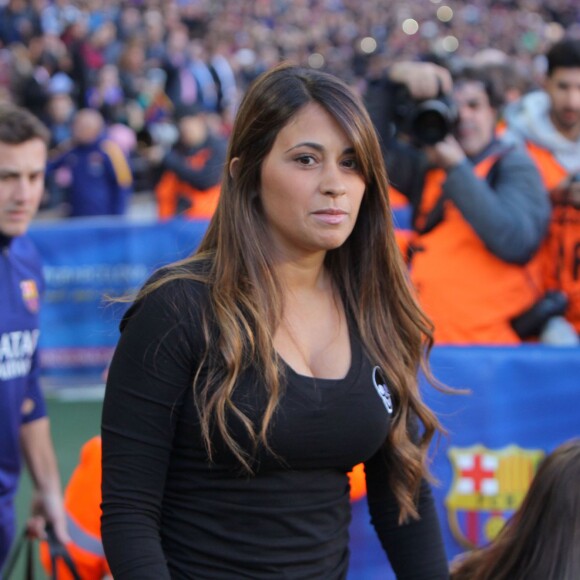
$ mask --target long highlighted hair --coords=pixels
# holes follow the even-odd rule
[[[282,63],[259,76],[246,93],[239,108],[230,139],[219,204],[199,247],[193,255],[167,269],[161,277],[141,291],[142,296],[172,279],[193,278],[208,285],[212,309],[211,315],[218,328],[218,340],[210,344],[209,324],[204,324],[209,349],[203,362],[210,370],[203,381],[196,377],[194,392],[208,454],[212,454],[212,431],[215,427],[227,445],[247,471],[252,472],[252,453],[260,444],[268,449],[268,430],[285,387],[283,374],[273,344],[273,335],[281,320],[283,293],[274,273],[270,239],[260,199],[261,167],[279,132],[305,106],[311,103],[319,104],[337,121],[351,141],[366,187],[358,218],[352,233],[343,245],[326,253],[325,265],[371,360],[385,371],[397,407],[387,442],[392,488],[399,504],[401,521],[418,516],[415,501],[421,478],[428,475],[427,450],[434,433],[441,428],[436,417],[421,400],[417,377],[420,369],[434,383],[426,361],[432,345],[432,326],[415,301],[395,238],[388,198],[386,171],[376,131],[361,101],[346,84],[330,74]],[[241,373],[252,364],[259,370],[267,396],[267,404],[260,422],[256,425],[233,401],[232,396]],[[232,413],[243,425],[255,449],[243,449],[229,431],[227,420]],[[409,431],[413,415],[424,425],[420,436],[413,441]],[[237,157],[236,172],[228,171],[231,161]],[[210,267],[192,268],[194,263],[207,263]]]

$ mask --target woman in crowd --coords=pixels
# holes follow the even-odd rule
[[[193,256],[160,270],[145,284],[121,324],[122,333],[109,372],[102,421],[103,461],[103,545],[115,579],[346,578],[348,564],[349,490],[347,472],[364,461],[371,518],[396,574],[409,579],[448,578],[448,569],[437,518],[427,480],[426,454],[430,441],[441,425],[420,398],[416,375],[421,367],[430,379],[426,356],[431,346],[431,326],[413,299],[394,237],[387,194],[387,179],[377,136],[362,103],[345,84],[329,74],[282,64],[259,76],[244,97],[231,135],[220,200],[202,243]]]

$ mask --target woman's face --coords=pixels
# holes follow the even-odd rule
[[[311,103],[302,108],[278,134],[271,150],[263,162],[261,172],[261,201],[274,248],[280,257],[297,258],[337,248],[345,242],[354,228],[365,189],[365,183],[359,169],[352,143],[339,125],[321,106]]]

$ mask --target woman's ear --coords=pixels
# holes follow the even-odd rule
[[[236,178],[238,173],[239,157],[235,157],[230,161],[229,168],[229,173],[231,178],[234,179]]]

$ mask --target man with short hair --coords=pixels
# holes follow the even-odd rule
[[[176,121],[179,131],[179,140],[165,156],[161,163],[160,178],[155,188],[159,218],[165,220],[180,215],[198,219],[210,219],[216,210],[219,199],[221,182],[227,147],[226,140],[216,134],[211,125],[211,113],[195,105],[181,106],[176,112]]]
[[[580,39],[564,38],[552,46],[546,54],[547,68],[544,90],[532,92],[506,107],[505,118],[510,136],[524,141],[539,170],[552,202],[552,218],[548,237],[542,249],[546,285],[548,290],[561,290],[567,295],[569,302],[565,315],[566,319],[574,328],[576,333],[580,333]]]
[[[14,503],[23,457],[29,469],[35,490],[31,516],[27,527],[31,535],[43,538],[45,523],[51,523],[59,539],[65,542],[68,538],[65,521],[60,480],[44,399],[39,384],[38,344],[39,330],[39,307],[43,284],[40,260],[31,242],[25,235],[31,221],[36,213],[44,191],[44,181],[49,135],[45,126],[29,112],[13,105],[1,104],[0,109],[0,569],[4,563],[14,537],[16,525]]]

